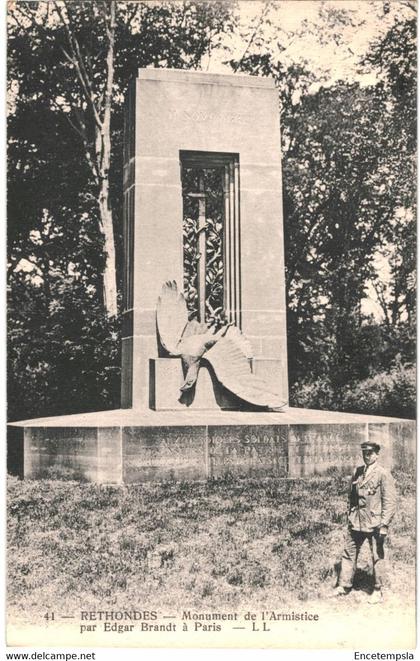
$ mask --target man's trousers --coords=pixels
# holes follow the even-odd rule
[[[362,532],[348,528],[342,560],[341,571],[339,585],[345,588],[351,588],[353,584],[353,580],[356,569],[358,556],[363,543],[367,540],[370,546],[373,564],[373,572],[375,583],[375,588],[380,589],[382,584],[383,574],[383,564],[384,556],[383,537],[380,536],[378,527],[371,532]]]

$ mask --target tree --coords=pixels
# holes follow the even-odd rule
[[[216,46],[221,36],[231,25],[231,7],[223,2],[199,3],[185,1],[181,3],[25,2],[11,4],[9,9],[8,232],[9,305],[9,384],[10,416],[15,419],[42,414],[57,414],[94,407],[98,409],[118,406],[119,344],[119,319],[107,316],[102,296],[102,275],[110,259],[102,232],[104,212],[112,220],[116,255],[121,257],[123,108],[125,90],[140,66],[164,66],[199,69],[202,58]]]
[[[372,280],[383,314],[385,323],[394,348],[394,354],[401,353],[407,359],[414,361],[415,324],[416,320],[416,226],[415,222],[416,210],[416,191],[413,183],[416,178],[416,30],[415,7],[412,6],[412,17],[404,19],[400,17],[383,38],[375,42],[364,60],[364,65],[380,77],[380,83],[377,87],[377,92],[383,99],[386,105],[389,120],[388,149],[393,155],[393,165],[396,176],[397,188],[395,199],[395,212],[392,218],[389,239],[382,249],[382,256],[387,263],[389,272],[386,281],[378,276]]]
[[[18,89],[15,99],[16,111],[26,104],[32,111],[37,98],[46,114],[64,117],[76,134],[87,166],[85,194],[92,197],[97,207],[96,212],[103,244],[104,261],[103,274],[105,307],[111,317],[117,314],[116,253],[112,187],[115,174],[112,163],[122,130],[121,116],[123,95],[129,79],[139,66],[163,65],[185,68],[197,68],[204,54],[210,50],[217,37],[230,26],[230,9],[222,3],[200,4],[185,1],[181,4],[164,3],[155,6],[147,3],[87,2],[18,2],[10,9],[10,80]]]
[[[83,56],[78,37],[80,30],[76,24],[77,13],[73,13],[70,3],[54,2],[54,7],[60,18],[67,36],[68,50],[62,47],[62,51],[70,66],[76,73],[83,99],[82,103],[83,113],[75,112],[74,127],[83,141],[86,157],[97,189],[100,225],[104,240],[105,265],[104,270],[104,296],[106,308],[110,316],[115,316],[117,311],[116,253],[114,237],[113,220],[110,197],[111,131],[111,112],[114,83],[114,59],[116,23],[116,1],[102,4],[90,3],[90,9],[94,22],[103,22],[105,39],[104,49],[105,71],[104,76],[98,76],[99,86],[95,86],[95,77],[92,73],[92,52]],[[92,127],[90,136],[88,132],[88,126]]]
[[[414,244],[413,239],[413,117],[415,49],[414,44],[414,23],[405,16],[396,17],[390,29],[371,48],[364,65],[366,72],[378,67],[382,75],[374,85],[363,87],[356,81],[312,86],[314,77],[303,61],[289,67],[268,48],[242,56],[239,67],[242,71],[274,77],[277,82],[282,112],[283,185],[288,311],[289,381],[292,387],[292,402],[335,408],[346,407],[348,387],[382,370],[391,369],[399,353],[406,357],[413,354],[409,334],[403,333],[404,319],[411,318],[414,304],[413,275]],[[392,282],[382,290],[382,301],[386,315],[385,325],[363,313],[363,302],[372,283],[381,286],[376,264],[378,255],[389,255]],[[333,31],[338,31],[337,18],[328,14]],[[308,386],[306,401],[299,400],[299,392]],[[339,22],[347,21],[346,13],[339,10]],[[400,319],[400,333],[393,330]]]

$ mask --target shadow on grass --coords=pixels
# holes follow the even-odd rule
[[[370,595],[374,590],[374,576],[371,568],[367,567],[363,568],[358,567],[356,570],[353,581],[353,591],[365,593]],[[334,573],[336,578],[335,587],[339,584],[339,579],[341,571],[341,559],[334,564]]]
[[[370,594],[374,591],[374,578],[373,574],[365,569],[358,568],[355,573],[353,584],[353,590],[363,592]]]

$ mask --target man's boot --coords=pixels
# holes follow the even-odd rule
[[[341,597],[346,596],[350,591],[352,589],[340,585],[335,588],[334,589],[331,595],[332,598]]]
[[[377,604],[382,603],[383,599],[383,595],[380,586],[379,588],[375,588],[373,592],[368,599],[368,603],[371,604]]]

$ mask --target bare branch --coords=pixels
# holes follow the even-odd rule
[[[240,59],[237,63],[233,71],[236,72],[242,63],[244,59],[252,45],[260,29],[267,14],[271,4],[270,0],[267,0],[264,8],[261,13],[259,21],[253,32],[249,41]]]
[[[54,2],[55,9],[59,15],[68,38],[71,54],[66,56],[74,66],[85,97],[92,112],[94,120],[100,130],[103,125],[94,101],[94,94],[84,66],[83,57],[80,50],[79,44],[75,36],[73,27],[71,25],[71,18],[69,12],[65,14],[62,8],[58,2]]]
[[[76,64],[79,75],[86,93],[87,99],[91,106],[95,121],[100,129],[102,123],[97,109],[94,102],[94,93],[91,86],[90,80],[85,68],[84,59],[81,53],[79,43],[75,35],[75,30],[72,24],[71,14],[67,11],[69,23],[71,30],[67,26],[67,31],[71,42],[73,51],[76,57]]]
[[[75,65],[75,61],[69,54],[62,45],[60,48],[63,54],[68,61],[70,63],[74,66]]]
[[[30,21],[36,22],[37,7],[28,3],[16,3],[13,10],[17,11],[18,10],[20,14]]]
[[[104,18],[108,43],[108,49],[106,59],[106,81],[103,106],[104,110],[101,137],[100,172],[101,176],[106,176],[109,169],[109,165],[111,149],[110,136],[111,107],[112,103],[112,93],[114,81],[114,53],[116,20],[116,5],[115,0],[112,0],[109,5],[105,5],[104,10]],[[109,19],[107,13],[109,7]]]
[[[139,4],[135,3],[131,11],[132,12],[129,12],[127,20],[127,24],[130,28],[131,26],[131,24],[135,17],[137,16],[139,7],[140,6],[140,9],[144,8],[141,6],[143,5],[138,5]],[[141,13],[140,11],[140,15],[141,17]]]
[[[400,0],[400,5],[404,6],[408,8],[413,11],[414,14],[416,14],[416,0]]]
[[[382,309],[384,316],[385,323],[388,329],[391,329],[391,323],[389,315],[388,305],[387,305],[384,293],[384,288],[383,284],[373,280],[372,283],[379,303]]]
[[[78,125],[74,122],[72,120],[69,113],[63,111],[59,104],[53,98],[50,103],[65,116],[66,120],[74,131],[79,135],[83,142],[86,157],[88,164],[95,179],[96,183],[98,183],[98,170],[97,165],[91,155],[91,146],[87,134],[85,125],[79,113],[75,108]]]
[[[22,30],[26,31],[28,28],[22,22],[22,18],[29,20],[34,24],[34,17],[32,12],[30,11],[31,16],[29,18],[28,14],[23,11],[18,5],[14,5],[10,10],[8,15],[9,19],[15,22]]]

